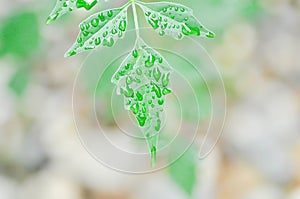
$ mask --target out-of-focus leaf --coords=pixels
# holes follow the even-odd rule
[[[9,82],[9,87],[16,95],[21,96],[24,92],[28,84],[29,80],[29,73],[28,69],[22,68],[16,71],[16,72],[11,78]]]
[[[254,18],[258,16],[259,16],[260,13],[262,13],[262,8],[260,4],[257,0],[249,0],[245,2],[244,2],[241,9],[241,15],[242,15],[248,18]]]
[[[38,20],[36,14],[28,11],[24,13],[19,13],[15,15],[9,17],[3,21],[3,23],[0,34],[0,41],[2,49],[0,50],[3,54],[7,53],[11,53],[23,57],[27,57],[33,53],[38,48],[40,39]]]
[[[192,195],[193,189],[196,182],[197,168],[197,164],[196,149],[192,146],[177,160],[169,167],[169,172],[170,176],[176,183],[179,186],[189,195]],[[183,153],[185,147],[179,146],[174,149],[173,150],[171,154],[171,160],[179,154]]]
[[[183,5],[170,2],[163,2],[145,3],[139,2],[138,5],[142,8],[145,15],[146,19],[151,26],[162,36],[167,35],[171,36],[176,39],[181,39],[185,36],[193,36],[191,35],[200,36],[204,36],[208,38],[214,38],[215,34],[204,27],[197,19],[193,14],[191,9]]]

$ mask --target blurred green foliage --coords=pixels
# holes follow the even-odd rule
[[[184,154],[169,167],[169,173],[171,178],[190,196],[192,195],[193,188],[196,183],[197,169],[197,164],[196,149],[193,145],[189,148],[188,148]],[[171,154],[171,159],[178,156],[178,154],[180,154],[185,150],[183,144],[173,148]]]
[[[10,16],[8,16],[1,21],[0,32],[0,55],[12,55],[14,59],[13,60],[16,66],[16,70],[9,81],[8,86],[16,95],[20,97],[24,92],[30,80],[30,74],[32,71],[32,61],[40,45],[40,30],[39,26],[38,17],[35,12],[30,11],[13,12]]]
[[[25,12],[19,13],[17,12],[12,15],[7,17],[2,23],[1,31],[0,32],[1,50],[2,54],[11,53],[11,54],[19,56],[23,58],[27,58],[31,55],[37,50],[40,41],[38,19],[35,13],[31,12]]]
[[[11,78],[9,82],[9,88],[16,93],[17,96],[21,96],[25,90],[28,84],[30,77],[30,73],[28,69],[23,67],[19,69],[15,72],[15,73]]]

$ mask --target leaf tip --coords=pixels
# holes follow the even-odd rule
[[[214,33],[210,31],[207,33],[206,32],[206,37],[209,38],[215,38],[216,37],[215,33]]]
[[[73,50],[69,50],[71,51],[67,51],[64,56],[66,58],[70,57],[75,55],[77,53]]]
[[[49,16],[46,20],[46,25],[48,25],[53,21],[51,17]]]
[[[155,167],[156,165],[156,147],[154,146],[152,146],[151,151],[151,167]]]

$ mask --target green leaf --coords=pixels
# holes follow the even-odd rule
[[[185,36],[193,36],[191,35],[199,36],[203,36],[209,38],[214,38],[215,34],[204,27],[196,18],[193,14],[191,9],[180,4],[169,2],[162,2],[146,3],[138,2],[137,4],[141,7],[143,11],[147,21],[153,28],[157,32],[162,36],[167,35],[172,37],[176,39],[181,39]]]
[[[11,78],[9,82],[8,86],[17,96],[21,96],[24,92],[27,87],[29,80],[29,73],[28,69],[22,68],[17,71],[16,72]]]
[[[38,48],[40,39],[39,28],[37,17],[35,13],[29,12],[25,12],[23,13],[19,13],[15,15],[9,17],[2,22],[2,27],[0,33],[0,38],[1,50],[3,54],[7,53],[11,53],[23,57],[28,57]]]
[[[117,87],[117,94],[124,96],[126,110],[131,110],[135,117],[147,140],[152,160],[152,166],[154,166],[156,162],[156,155],[159,133],[161,129],[163,107],[165,100],[165,95],[171,93],[170,87],[168,89],[171,68],[167,61],[156,51],[148,46],[139,38],[134,49],[123,62],[117,71],[113,76],[112,81]]]
[[[89,10],[93,7],[98,3],[98,0],[88,0],[90,1],[84,0],[57,0],[56,4],[54,8],[48,17],[46,23],[48,24],[54,21],[65,14],[72,11],[77,8],[86,8],[84,9]]]
[[[187,194],[191,196],[195,183],[196,185],[197,168],[197,164],[196,149],[192,146],[177,160],[169,167],[169,172],[170,176]],[[171,162],[174,157],[177,157],[185,150],[183,146],[177,146],[176,148],[172,149],[171,154]]]
[[[128,4],[120,8],[117,8],[96,13],[92,15],[81,23],[79,27],[81,31],[78,36],[76,42],[68,51],[65,55],[66,57],[75,55],[86,50],[94,49],[99,46],[105,46],[110,47],[114,44],[116,40],[123,37],[126,30],[127,24],[127,12]]]

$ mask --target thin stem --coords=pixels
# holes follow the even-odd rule
[[[141,39],[140,38],[139,27],[137,13],[135,4],[135,0],[131,0],[132,4],[132,5],[134,20],[135,27],[137,40]]]

